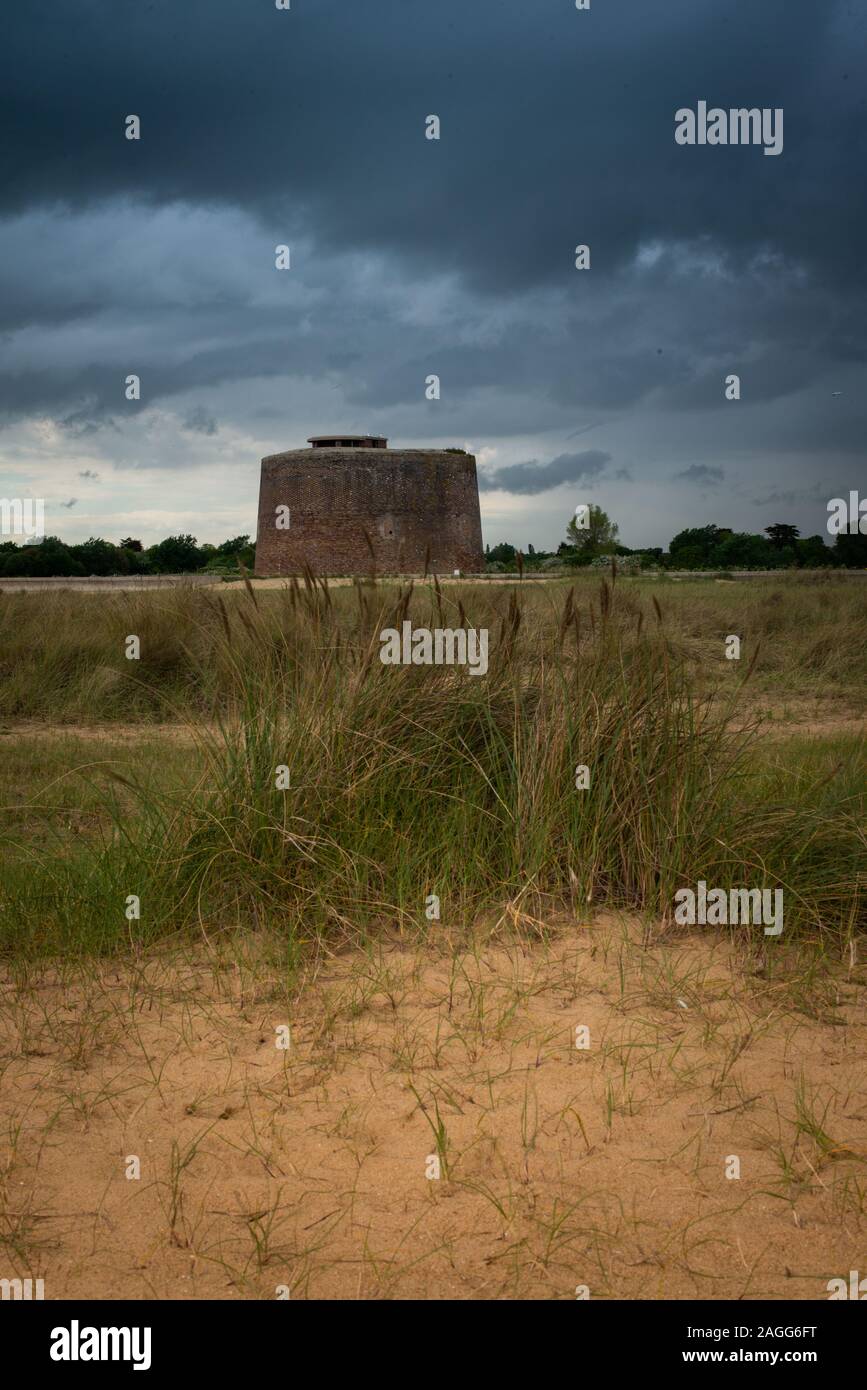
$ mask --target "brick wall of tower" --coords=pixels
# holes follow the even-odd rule
[[[429,547],[431,568],[442,575],[451,571],[478,572],[484,567],[475,459],[471,455],[432,450],[315,449],[279,453],[262,459],[255,573],[260,577],[300,573],[305,561],[319,574],[370,574],[374,562],[364,533],[371,539],[377,573],[421,573]],[[289,530],[276,528],[277,507],[289,507]]]

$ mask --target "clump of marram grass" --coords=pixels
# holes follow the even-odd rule
[[[33,860],[28,884],[17,871],[6,884],[6,949],[106,949],[140,945],[169,932],[277,925],[298,945],[314,937],[348,939],[387,926],[430,928],[423,909],[430,894],[440,897],[442,922],[465,925],[479,912],[512,899],[535,905],[569,901],[580,914],[599,903],[668,917],[676,890],[704,879],[715,887],[784,887],[787,928],[850,932],[864,925],[865,845],[862,792],[853,769],[790,787],[755,770],[755,729],[738,714],[738,693],[697,698],[680,644],[667,635],[668,613],[657,601],[652,618],[622,581],[560,589],[561,607],[531,599],[531,624],[523,594],[360,584],[340,595],[309,573],[266,606],[252,588],[231,604],[206,594],[184,647],[202,652],[201,687],[209,693],[217,727],[200,732],[206,773],[192,790],[141,794],[138,815],[130,815],[126,787],[97,857],[91,844],[50,864]],[[453,667],[384,667],[379,660],[379,632],[408,618],[417,626],[488,625],[491,635],[489,672],[481,679]],[[122,906],[131,892],[141,899],[141,918],[125,921]],[[589,788],[575,785],[580,766],[589,769]]]

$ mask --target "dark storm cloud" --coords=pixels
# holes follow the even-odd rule
[[[792,506],[804,503],[808,503],[816,505],[824,505],[830,495],[836,491],[841,492],[846,491],[842,485],[835,489],[834,485],[816,483],[809,487],[802,488],[778,490],[752,500],[755,506],[781,505]]]
[[[207,436],[214,436],[217,432],[218,426],[215,418],[207,413],[202,407],[196,407],[193,411],[189,412],[184,421],[183,428],[188,431],[203,434]]]
[[[161,450],[159,466],[171,468],[218,431],[212,404],[184,398],[219,390],[220,442],[251,419],[279,419],[279,409],[248,400],[257,381],[316,388],[338,418],[309,422],[307,429],[344,427],[344,413],[394,436],[394,419],[416,437],[522,438],[511,456],[553,453],[534,434],[563,440],[634,417],[632,448],[597,438],[630,462],[613,480],[658,476],[672,492],[671,467],[692,457],[680,480],[713,485],[726,451],[750,458],[754,476],[768,454],[837,452],[839,474],[863,441],[867,328],[863,239],[866,205],[865,14],[845,0],[600,0],[584,15],[567,0],[301,0],[285,13],[266,0],[150,0],[145,4],[90,0],[69,23],[47,23],[41,5],[18,6],[4,22],[3,140],[0,157],[0,418],[50,417],[106,455],[137,417],[179,399],[174,448]],[[754,148],[681,148],[674,143],[674,112],[701,99],[724,106],[784,107],[785,151],[775,159]],[[643,411],[708,417],[704,442],[654,465],[644,460]],[[556,487],[578,454],[496,468],[481,485],[526,495]],[[274,271],[274,245],[292,244],[292,272]],[[124,401],[126,373],[142,374],[142,402]],[[724,405],[727,373],[742,375],[742,401]],[[423,383],[432,372],[442,379],[442,400],[426,403]],[[574,270],[574,247],[591,244],[592,270]],[[142,141],[123,138],[128,113],[142,118]],[[424,140],[427,114],[441,116],[442,139]]]
[[[458,269],[479,285],[509,289],[558,277],[577,240],[594,245],[596,270],[608,273],[648,237],[712,237],[741,256],[763,244],[824,268],[829,279],[864,270],[848,228],[865,210],[864,180],[850,177],[853,143],[863,151],[865,99],[853,48],[866,22],[845,0],[664,0],[621,0],[582,16],[564,0],[489,0],[469,6],[462,0],[337,0],[286,12],[233,0],[154,0],[146,6],[94,0],[76,15],[73,62],[67,25],[45,23],[40,6],[23,6],[7,20],[5,117],[31,115],[3,145],[0,185],[7,210],[62,198],[79,205],[115,195],[226,204],[257,210],[275,232],[289,220],[313,227],[320,244],[382,249]],[[701,98],[729,105],[784,107],[787,141],[782,157],[767,160],[759,150],[681,148],[673,143],[674,111]],[[443,120],[440,142],[424,140],[424,117],[433,111]],[[126,141],[122,122],[129,112],[142,118],[142,141]]]
[[[559,455],[548,463],[540,465],[535,461],[504,466],[493,470],[479,471],[479,490],[501,490],[516,494],[535,495],[567,483],[595,480],[604,472],[611,456],[603,451],[585,451],[580,453]]]
[[[723,469],[704,465],[690,465],[689,467],[674,474],[674,480],[681,480],[694,483],[715,486],[722,482],[725,476]]]

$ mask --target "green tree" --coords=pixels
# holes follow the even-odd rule
[[[601,507],[590,503],[586,518],[587,525],[579,527],[575,515],[571,517],[566,529],[567,537],[571,545],[575,547],[579,560],[594,557],[599,554],[612,553],[617,549],[618,527]]]
[[[15,553],[7,552],[3,560],[2,574],[8,577],[79,577],[85,574],[84,568],[72,555],[69,548],[57,536],[46,536],[40,543],[15,546]]]
[[[213,557],[211,557],[209,567],[227,567],[234,568],[239,562],[246,568],[252,568],[255,560],[255,547],[249,535],[241,535],[223,542],[216,547]]]
[[[792,553],[778,550],[764,536],[747,533],[731,533],[711,550],[709,558],[710,566],[714,568],[734,567],[747,569],[783,567],[794,559]]]
[[[225,541],[216,547],[217,553],[221,555],[234,555],[249,549],[251,545],[251,539],[249,535],[245,534]]]
[[[817,567],[828,567],[834,565],[834,554],[821,535],[815,535],[810,537],[797,539],[795,543],[795,552],[798,558],[799,565],[810,568]]]
[[[792,525],[778,523],[764,528],[772,545],[779,549],[793,546],[800,534],[799,528]]]
[[[82,567],[85,575],[106,576],[123,572],[118,549],[111,543],[100,538],[91,537],[86,542],[70,547],[72,556]]]
[[[710,524],[700,528],[688,528],[674,536],[669,546],[669,555],[674,568],[698,568],[710,564],[712,550],[733,534],[730,528]]]
[[[201,567],[202,559],[196,540],[193,535],[182,535],[168,537],[149,549],[147,553],[152,566],[158,573],[184,573],[194,571]]]
[[[862,568],[867,567],[867,535],[859,532],[853,533],[842,532],[837,535],[833,552],[836,562],[846,567],[853,568]]]

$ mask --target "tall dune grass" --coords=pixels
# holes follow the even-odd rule
[[[257,609],[242,587],[208,590],[184,586],[142,593],[0,593],[0,717],[58,721],[202,719],[227,710],[238,697],[237,665],[275,661],[283,679],[292,660],[308,658],[311,646],[299,629],[299,619],[327,644],[351,645],[359,640],[358,621],[390,597],[394,603],[405,590],[398,585],[324,588],[310,577],[314,587],[256,592]],[[740,670],[723,657],[724,638],[731,632],[741,636],[747,661],[759,649],[751,686],[782,695],[836,692],[863,706],[867,692],[867,648],[860,636],[867,626],[867,582],[856,576],[821,574],[728,582],[618,578],[612,623],[633,626],[642,612],[652,625],[654,597],[661,604],[668,641],[703,688],[738,686]],[[510,586],[447,584],[439,593],[446,622],[459,622],[462,608],[495,635],[508,611],[510,593],[520,591],[522,620],[513,642],[519,658],[532,663],[557,638],[565,595],[572,588],[587,644],[601,624],[599,579],[580,574],[575,580]],[[123,641],[132,632],[141,638],[141,661],[127,661]],[[413,604],[431,588],[417,585]],[[318,597],[312,610],[304,605],[311,591]],[[317,663],[323,658],[318,638],[314,644]]]
[[[640,592],[617,583],[535,593],[359,585],[338,595],[309,573],[304,584],[267,598],[249,587],[230,603],[202,593],[136,596],[114,615],[115,634],[141,630],[143,662],[122,684],[152,699],[143,657],[171,619],[173,636],[161,655],[161,710],[189,708],[193,693],[209,720],[197,726],[205,772],[195,787],[176,793],[106,781],[104,795],[111,827],[101,838],[56,856],[13,854],[3,884],[2,943],[8,952],[134,949],[168,933],[278,927],[298,949],[311,939],[350,940],[380,929],[431,930],[424,903],[437,894],[443,923],[466,924],[478,913],[515,901],[534,914],[564,903],[580,918],[600,903],[668,918],[676,889],[704,880],[715,887],[784,887],[786,930],[851,933],[865,925],[864,756],[833,769],[769,770],[756,760],[756,729],[742,713],[748,663],[725,693],[697,694],[689,661],[668,628],[666,604],[643,604]],[[384,667],[378,659],[380,630],[409,618],[418,626],[489,626],[490,670],[484,678],[450,667]],[[123,906],[131,893],[141,899],[141,919],[126,920]],[[102,609],[86,639],[98,650],[106,620]],[[590,789],[576,789],[576,766],[590,768]],[[289,788],[276,787],[278,767],[289,768]]]

